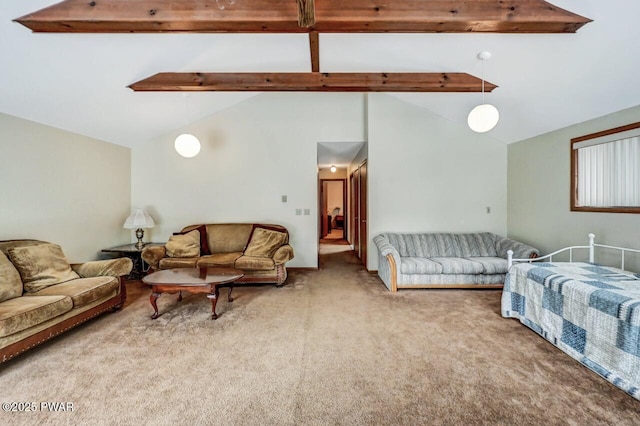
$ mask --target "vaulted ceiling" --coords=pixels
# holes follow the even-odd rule
[[[315,23],[300,27],[295,1],[238,0],[154,2],[175,5],[170,15],[161,7],[150,9],[150,1],[126,2],[114,0],[71,2],[96,10],[109,4],[113,20],[115,5],[129,3],[130,22],[120,23],[122,31],[138,30],[143,33],[33,33],[13,20],[24,16],[23,23],[38,31],[104,31],[104,21],[90,14],[89,19],[72,22],[63,15],[56,22],[34,23],[31,13],[57,2],[49,0],[0,2],[0,53],[3,65],[0,69],[0,111],[129,147],[172,131],[185,125],[184,98],[178,93],[133,92],[126,87],[160,72],[172,72],[184,77],[202,73],[241,73],[245,75],[292,75],[304,89],[333,84],[331,78],[321,80],[312,73],[314,36],[320,46],[315,65],[322,73],[381,75],[436,75],[446,73],[476,78],[481,76],[481,64],[475,55],[483,49],[492,52],[492,60],[485,62],[484,77],[499,87],[486,97],[501,110],[501,123],[487,135],[503,143],[511,143],[581,121],[640,104],[640,86],[638,79],[640,30],[634,19],[640,15],[640,5],[633,0],[604,2],[598,0],[554,1],[554,5],[574,12],[577,16],[542,8],[534,11],[538,18],[545,18],[553,34],[491,33],[495,31],[541,32],[540,22],[535,23],[524,13],[530,5],[545,3],[529,0],[506,2],[479,0],[472,2],[410,0],[394,2],[315,0]],[[394,93],[399,97],[465,127],[468,111],[480,101],[479,93]],[[257,92],[224,91],[192,94],[189,100],[191,122],[253,96]],[[448,7],[443,16],[413,13],[415,19],[406,19],[407,11],[395,13],[392,4],[419,10],[419,4],[460,4],[460,8]],[[159,29],[193,30],[187,23],[209,26],[206,33],[145,33]],[[189,20],[179,13],[188,4],[210,7],[209,13],[192,14]],[[271,5],[273,10],[257,19],[250,19],[251,5]],[[389,13],[383,14],[373,8],[351,10],[349,6],[369,4]],[[259,84],[227,90],[270,90]],[[136,5],[145,5],[144,19],[136,19]],[[468,31],[464,33],[425,33],[421,31]],[[470,18],[478,15],[482,5],[484,21]],[[501,5],[487,14],[487,4]],[[400,33],[377,33],[385,27]],[[219,33],[240,28],[243,33]]]

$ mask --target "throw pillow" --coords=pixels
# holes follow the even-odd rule
[[[19,273],[2,251],[0,251],[0,302],[22,296],[23,290],[23,285]]]
[[[181,235],[186,234],[191,231],[196,230],[200,233],[200,255],[212,255],[208,243],[208,238],[206,225],[200,225],[200,226],[187,230],[189,231],[177,232],[172,235]]]
[[[185,258],[192,257],[198,257],[200,254],[200,233],[196,230],[187,232],[186,234],[172,235],[166,245],[166,252],[169,257]]]
[[[285,231],[280,230],[259,225],[255,225],[249,238],[249,241],[244,251],[244,255],[248,256],[263,257],[272,257],[276,250],[285,243],[287,236]]]
[[[80,278],[78,274],[73,271],[60,246],[50,243],[27,246],[15,247],[8,250],[12,262],[20,274],[26,292],[36,292],[52,285]]]

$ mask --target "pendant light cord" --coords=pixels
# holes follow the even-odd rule
[[[188,94],[184,94],[185,102],[185,130],[189,123],[189,100],[189,96]]]
[[[484,59],[481,59],[482,63],[481,69],[482,83],[482,104],[485,104],[485,95],[484,93],[485,89],[484,70]]]

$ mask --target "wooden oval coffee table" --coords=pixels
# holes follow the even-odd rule
[[[152,286],[152,292],[150,298],[150,302],[154,309],[154,313],[150,318],[155,319],[159,316],[156,301],[159,296],[163,293],[179,293],[178,301],[182,301],[182,292],[184,291],[195,294],[206,294],[211,301],[212,305],[212,320],[217,319],[216,308],[217,300],[219,296],[219,287],[225,284],[233,283],[245,275],[241,270],[229,268],[175,268],[173,269],[161,270],[150,274],[144,277],[142,281],[147,284]],[[228,298],[229,303],[233,301],[231,294],[233,287],[231,284],[229,291]]]

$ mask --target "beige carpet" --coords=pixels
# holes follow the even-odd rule
[[[105,315],[0,367],[0,401],[48,401],[73,402],[74,412],[0,413],[0,424],[139,425],[208,425],[472,425],[476,424],[539,425],[640,425],[640,402],[606,382],[514,320],[500,318],[500,291],[449,290],[388,292],[379,280],[364,270],[350,252],[325,249],[320,272],[291,272],[287,287],[268,286],[234,289],[236,300],[229,305],[223,297],[218,306],[219,320],[209,320],[209,301],[202,296],[189,296],[179,304],[174,295],[164,295],[159,298],[160,318],[152,322],[147,290],[120,313]]]

